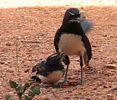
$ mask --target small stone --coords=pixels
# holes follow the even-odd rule
[[[13,70],[9,69],[8,68],[7,72],[11,73],[15,72]]]
[[[26,69],[24,72],[26,73],[30,71],[30,69]]]
[[[107,88],[109,87],[105,85],[102,87]]]
[[[92,90],[97,90],[97,87],[96,87]]]
[[[4,62],[0,62],[0,64],[6,64]]]
[[[117,65],[115,64],[106,64],[105,67],[109,69],[113,69],[117,68]]]
[[[6,43],[6,46],[11,46],[11,43],[7,42],[9,43]]]
[[[86,100],[92,100],[90,98],[86,98]]]
[[[107,94],[107,100],[113,100],[113,98],[112,94]]]
[[[68,96],[63,99],[68,100],[71,98]]]

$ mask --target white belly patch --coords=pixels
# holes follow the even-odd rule
[[[62,77],[63,76],[63,72],[61,71],[54,71],[46,77],[45,77],[41,75],[36,76],[40,78],[38,79],[41,79],[42,82],[55,83],[59,81]]]
[[[58,81],[62,78],[63,74],[63,72],[61,71],[53,71],[52,74],[51,73],[48,77],[48,82],[53,83],[57,82]]]
[[[85,52],[85,48],[83,42],[81,40],[81,36],[80,36],[73,34],[69,34],[65,33],[67,34],[62,34],[58,45],[59,47],[59,51],[63,51],[64,52],[68,55],[79,55]]]

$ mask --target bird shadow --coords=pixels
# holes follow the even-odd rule
[[[66,88],[80,86],[84,86],[87,81],[88,80],[84,79],[82,84],[81,85],[80,78],[80,73],[79,75],[80,71],[81,70],[69,70],[70,72],[69,73],[71,74],[68,74],[68,82],[63,83],[65,82],[60,82],[59,84],[59,82],[56,84],[42,83],[40,86],[40,87],[45,88]],[[84,66],[83,70],[87,77],[88,74],[88,77],[91,73],[91,75],[95,73],[96,73],[96,69],[92,67],[87,67],[89,68],[85,67]],[[71,75],[72,74],[74,75]]]
[[[66,88],[78,86],[83,86],[83,84],[81,84],[80,79],[77,78],[79,77],[71,77],[73,78],[68,78],[69,81],[65,82],[59,82],[56,84],[45,83],[41,83],[40,86],[42,88],[47,88],[45,89],[50,88]]]

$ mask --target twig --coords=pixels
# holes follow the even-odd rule
[[[19,63],[18,52],[18,40],[19,40],[17,36],[16,39],[16,68],[18,73],[16,74],[18,74],[18,78],[19,82],[21,81],[20,78],[20,72],[19,65],[18,61]]]
[[[20,42],[27,43],[41,43],[38,41],[22,41]]]

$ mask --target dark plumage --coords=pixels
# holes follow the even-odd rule
[[[36,80],[44,82],[53,83],[55,83],[61,79],[61,78],[64,74],[65,70],[64,69],[64,65],[62,63],[63,59],[65,55],[64,53],[57,53],[50,55],[47,59],[37,64],[32,68],[32,72],[36,72],[36,75],[31,77],[35,80]]]
[[[65,14],[63,20],[63,22],[61,26],[57,31],[55,35],[54,41],[54,45],[57,52],[64,52],[66,55],[64,61],[67,66],[65,77],[65,81],[67,79],[67,75],[68,67],[70,63],[70,61],[68,55],[78,55],[80,58],[81,74],[81,85],[82,83],[83,78],[82,68],[84,65],[88,66],[90,59],[91,61],[92,53],[91,46],[89,41],[85,33],[89,31],[91,29],[92,25],[89,21],[84,18],[84,21],[83,18],[80,13],[80,11],[76,8],[71,8],[69,9],[65,12]]]
[[[63,24],[64,24],[68,21],[70,16],[72,16],[69,14],[72,14],[73,15],[74,13],[76,17],[79,17],[79,20],[82,28],[84,32],[85,33],[86,33],[91,30],[93,25],[91,21],[87,20],[85,16],[81,13],[80,13],[79,9],[75,8],[71,8],[69,9],[65,12],[65,14],[63,20]],[[70,12],[71,12],[72,13],[70,13]]]

